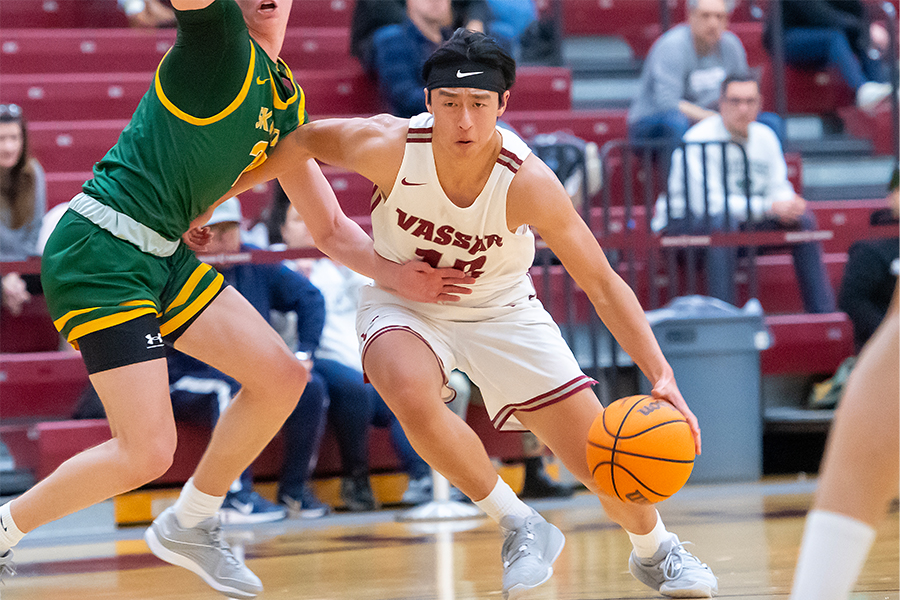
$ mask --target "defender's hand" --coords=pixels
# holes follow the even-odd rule
[[[212,234],[209,227],[201,226],[203,227],[193,227],[183,234],[182,239],[189,248],[199,254],[203,254],[205,250],[212,238]]]

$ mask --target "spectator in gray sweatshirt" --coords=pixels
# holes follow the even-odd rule
[[[745,51],[739,37],[726,30],[733,0],[686,0],[688,7],[688,22],[670,29],[653,44],[644,63],[640,81],[640,88],[630,108],[628,116],[629,136],[633,141],[664,140],[677,144],[691,125],[717,113],[720,87],[728,76],[746,74],[749,70]],[[781,141],[783,124],[777,115],[763,112],[758,120],[773,128]]]

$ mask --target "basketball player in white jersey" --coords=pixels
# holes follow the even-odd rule
[[[537,231],[589,297],[607,327],[654,385],[653,395],[674,405],[687,417],[700,452],[700,427],[685,402],[634,293],[614,271],[553,172],[515,135],[495,126],[504,111],[515,76],[515,63],[490,37],[460,29],[424,65],[427,112],[408,120],[382,115],[366,119],[332,119],[308,123],[286,138],[263,166],[244,175],[230,194],[288,172],[297,161],[312,158],[359,173],[373,181],[372,221],[376,252],[398,263],[417,259],[462,270],[474,279],[470,293],[451,303],[431,305],[408,301],[376,285],[363,290],[357,319],[365,372],[400,421],[417,452],[497,522],[505,534],[503,596],[511,599],[547,580],[565,542],[561,532],[524,503],[497,475],[478,436],[443,404],[455,394],[447,385],[449,371],[459,367],[479,387],[494,425],[500,429],[528,429],[535,433],[580,481],[598,495],[609,517],[627,531],[635,547],[628,564],[634,577],[668,597],[709,597],[717,592],[717,578],[665,528],[654,505],[626,503],[602,494],[594,483],[584,455],[588,431],[602,407],[555,324],[539,302],[528,275],[535,253],[533,229]],[[303,189],[285,189],[290,197],[302,197]]]

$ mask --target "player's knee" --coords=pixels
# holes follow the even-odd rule
[[[270,357],[260,364],[265,366],[253,372],[241,382],[243,389],[250,390],[258,390],[262,392],[259,396],[267,398],[267,401],[280,401],[296,403],[310,377],[310,373],[299,360],[290,354],[286,353]]]
[[[124,469],[130,476],[132,487],[138,487],[157,479],[167,472],[173,463],[175,450],[177,443],[177,437],[173,429],[171,436],[164,433],[152,436],[139,445],[134,444],[123,448]]]

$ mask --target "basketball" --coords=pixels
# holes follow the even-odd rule
[[[612,403],[596,418],[589,431],[586,453],[588,465],[595,481],[604,493],[626,502],[645,504],[662,501],[677,492],[687,481],[692,471],[695,454],[694,441],[688,424],[683,414],[669,402],[644,395],[621,398]]]

